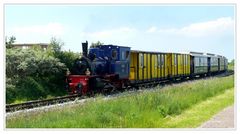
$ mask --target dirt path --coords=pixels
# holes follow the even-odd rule
[[[226,108],[217,114],[208,121],[204,123],[199,127],[202,128],[234,128],[234,106],[230,106]]]

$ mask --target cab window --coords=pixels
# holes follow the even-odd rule
[[[122,51],[121,54],[121,60],[127,60],[129,57],[129,51]]]
[[[117,51],[116,50],[112,50],[112,59],[116,59],[117,57]]]
[[[130,52],[128,51],[126,51],[125,58],[128,59],[129,55]]]
[[[121,54],[121,60],[125,60],[126,59],[125,56],[125,51],[122,51]]]

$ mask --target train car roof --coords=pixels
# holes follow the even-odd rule
[[[192,56],[205,57],[209,57],[206,55],[194,54],[189,54]]]
[[[163,52],[149,51],[135,50],[131,50],[131,52],[142,53],[147,53],[160,54],[158,53],[165,54],[190,54],[186,52],[180,53],[182,52]]]
[[[104,45],[99,45],[101,48],[101,46],[112,47],[120,47],[131,48],[131,47],[119,45],[107,44],[102,44]]]
[[[160,54],[158,53],[168,54],[168,52],[159,52],[153,51],[149,51],[135,50],[131,50],[131,52],[142,53],[149,53]]]
[[[204,55],[204,53],[202,52],[198,52],[190,51],[189,54],[192,55]]]
[[[205,57],[209,57],[205,54],[207,53],[201,52],[197,52],[191,51],[188,53],[192,56]]]
[[[222,58],[226,58],[223,56],[219,55],[210,53],[198,52],[189,52],[189,54],[193,56],[197,56],[210,57]]]

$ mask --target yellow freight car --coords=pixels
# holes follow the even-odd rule
[[[174,53],[168,53],[167,56],[167,65],[169,73],[169,77],[173,78],[175,77],[188,76],[190,73],[190,55],[186,54]]]
[[[144,51],[131,51],[130,56],[130,73],[129,78],[131,82],[142,82],[153,81],[163,79],[168,77],[167,60],[167,54],[165,53],[146,52]]]

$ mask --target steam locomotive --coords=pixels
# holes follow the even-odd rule
[[[106,45],[100,45],[93,48],[88,49],[88,41],[82,44],[82,48],[83,52],[81,57],[75,60],[73,68],[70,70],[70,74],[67,75],[66,82],[66,90],[72,94],[81,94],[79,95],[93,94],[97,92],[102,92],[106,90],[120,90],[124,89],[128,87],[136,87],[150,83],[158,84],[165,80],[188,79],[192,77],[203,76],[203,77],[212,75],[224,72],[227,70],[227,59],[223,56],[207,53],[192,52],[186,53],[174,53],[152,52],[132,50],[128,46]]]

